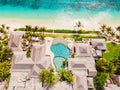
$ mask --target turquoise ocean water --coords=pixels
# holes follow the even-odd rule
[[[71,29],[77,21],[80,20],[83,24],[85,27],[89,27],[91,24],[91,28],[92,28],[99,25],[104,23],[106,24],[110,24],[119,25],[120,23],[120,0],[0,0],[0,20],[4,23],[11,23],[15,21],[16,23],[20,24],[24,22],[30,23],[29,22],[33,23],[33,22],[38,24],[38,23],[42,24],[43,23],[47,25],[49,24],[54,26],[53,27],[61,26],[59,27],[64,28],[70,27]],[[7,21],[8,18],[8,22]],[[5,19],[5,22],[4,21]]]

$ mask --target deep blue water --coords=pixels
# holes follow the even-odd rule
[[[25,20],[27,21],[29,19],[34,21],[35,20],[41,21],[40,23],[42,23],[42,21],[47,22],[54,22],[53,25],[55,22],[55,25],[58,24],[65,22],[67,22],[66,27],[67,25],[69,26],[76,22],[75,21],[79,20],[82,21],[85,26],[86,26],[92,23],[92,24],[95,28],[95,25],[103,23],[110,24],[110,23],[119,24],[120,22],[120,0],[0,0],[0,19],[7,18],[13,19],[16,21],[18,20],[16,19]],[[11,22],[9,21],[8,21],[9,23]],[[48,21],[51,20],[53,21]],[[64,29],[64,24],[63,27]],[[18,23],[20,23],[19,21]]]

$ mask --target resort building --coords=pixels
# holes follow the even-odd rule
[[[120,88],[120,75],[113,75],[113,78],[112,76],[114,83],[116,83]]]
[[[104,90],[120,90],[120,87],[116,86],[118,85],[112,84],[108,84],[108,85],[104,87]]]
[[[38,73],[39,75],[40,70],[49,68],[50,66],[50,56],[45,55],[45,44],[33,43],[31,51],[31,57],[29,58],[26,57],[26,51],[25,53],[22,49],[21,41],[22,37],[22,34],[21,33],[17,34],[18,33],[14,32],[11,35],[10,41],[9,43],[9,47],[13,50],[13,54],[11,70],[11,76],[8,90],[35,90],[31,88],[36,86],[33,86],[37,84],[32,82],[36,81],[37,83],[40,83],[38,82],[37,81],[39,80],[38,77]],[[24,84],[25,82],[26,84],[26,85]],[[42,85],[37,85],[39,86],[40,86]],[[33,85],[28,85],[31,84]],[[30,88],[32,89],[27,89]],[[35,89],[37,90],[39,89]],[[33,78],[35,79],[32,79]],[[37,88],[37,86],[36,87]]]
[[[74,54],[75,52],[74,58],[70,58],[68,61],[68,70],[72,71],[72,72],[76,77],[76,83],[74,85],[75,90],[84,90],[93,89],[94,87],[93,81],[93,77],[96,76],[97,72],[95,66],[95,60],[93,56],[92,55],[92,46],[91,48],[90,44],[83,42],[75,42],[74,45]]]
[[[97,50],[106,51],[107,50],[106,46],[106,42],[105,39],[91,39],[90,44],[91,42],[92,47],[96,49]]]
[[[74,87],[74,90],[89,90],[94,88],[93,79],[96,76],[97,72],[95,66],[95,62],[96,58],[99,58],[102,54],[102,52],[106,50],[106,46],[105,41],[104,39],[92,39],[88,42],[87,42],[84,40],[80,42],[75,42],[73,39],[69,38],[64,39],[62,38],[58,38],[52,39],[54,38],[46,37],[44,40],[44,42],[40,43],[40,41],[37,37],[37,41],[33,36],[32,40],[35,41],[32,43],[31,50],[31,55],[29,58],[26,56],[26,52],[23,49],[23,47],[21,43],[22,39],[23,32],[12,32],[10,36],[9,47],[13,50],[13,54],[11,70],[11,76],[8,90],[45,90],[47,89],[43,88],[41,82],[39,81],[39,77],[38,75],[41,69],[47,69],[52,66],[56,71],[63,67],[63,61],[66,60],[68,61],[68,65],[67,69],[73,73],[75,77],[75,81],[73,85],[73,88],[67,84],[61,82],[57,82],[54,87],[54,90],[60,90],[61,87],[63,87],[63,89],[61,90],[73,90]],[[74,59],[72,56],[71,58],[71,53],[74,53]],[[52,87],[51,90],[53,90]],[[60,87],[61,84],[62,86]]]
[[[14,51],[22,51],[22,43],[21,45],[22,36],[24,33],[25,32],[18,31],[16,32],[11,32],[10,35],[10,40],[8,44],[9,47]]]
[[[94,39],[86,38],[82,40],[84,41],[83,42],[87,43],[92,47],[92,51],[93,57],[97,59],[97,58],[101,58],[102,57],[102,53],[107,50],[105,39]]]
[[[112,78],[113,82],[111,83],[107,83],[105,87],[104,86],[104,90],[120,90],[120,75],[113,75]]]

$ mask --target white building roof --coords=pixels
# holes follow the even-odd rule
[[[88,90],[87,81],[87,77],[85,76],[76,76],[76,81],[74,85],[73,86],[74,90]]]
[[[91,39],[91,45],[95,48],[99,50],[106,50],[107,49],[105,39]]]
[[[25,33],[18,31],[14,32],[13,31],[10,35],[10,40],[8,44],[8,45],[12,50],[17,51],[22,50],[21,43],[22,35]]]
[[[88,57],[92,55],[91,50],[91,48],[89,44],[85,43],[75,43],[75,49],[76,53],[75,51],[75,57]]]
[[[76,58],[70,58],[68,61],[68,70],[71,70],[72,72],[81,71],[86,71],[86,74],[87,72],[89,76],[96,76],[97,72],[96,68],[95,67],[95,62],[94,58],[90,57],[80,57]]]
[[[116,86],[118,85],[112,84],[108,84],[105,88],[104,86],[104,90],[120,90],[120,87]]]

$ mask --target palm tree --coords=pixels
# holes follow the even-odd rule
[[[120,27],[119,25],[116,29],[116,30],[120,32]]]
[[[103,33],[104,33],[106,29],[106,25],[105,24],[101,25],[101,28],[100,28],[102,32]]]
[[[44,32],[46,31],[46,28],[45,27],[41,27],[40,30],[40,32],[41,30],[44,36]]]
[[[25,31],[29,31],[29,26],[27,25],[25,25]]]
[[[82,25],[80,21],[79,20],[76,24],[76,27],[79,29],[77,30],[81,30]]]
[[[45,36],[40,34],[39,37],[40,40],[44,40]]]
[[[9,34],[9,31],[10,27],[8,26],[6,26],[6,29]]]
[[[37,32],[39,29],[39,27],[37,26],[35,26],[33,32]]]
[[[7,34],[5,34],[2,39],[3,46],[4,44],[5,46],[8,45],[9,38]]]
[[[27,32],[28,31],[32,31],[32,26],[30,25],[26,25]]]
[[[3,30],[5,29],[0,27],[0,32],[2,33],[6,32]]]
[[[2,50],[0,52],[0,60],[1,62],[6,60],[10,60],[11,59],[13,54],[11,50],[6,46],[5,45],[3,49],[2,47]]]
[[[106,30],[106,31],[109,35],[112,30],[112,28],[111,27],[107,27]]]
[[[66,69],[62,69],[58,71],[58,73],[60,77],[60,81],[67,81],[67,83],[72,84],[73,84],[74,80],[74,78],[73,74],[69,71],[66,70]]]
[[[47,90],[53,85],[55,84],[57,79],[55,73],[54,75],[54,70],[55,69],[51,68],[49,70],[49,75],[47,79],[47,83],[48,85]]]
[[[45,78],[47,78],[49,74],[48,70],[44,69],[39,73],[39,76],[42,82],[42,88],[46,82],[47,84],[47,79]]]
[[[27,58],[30,58],[31,54],[31,50],[29,48],[26,53]]]
[[[66,61],[68,60],[65,60],[61,63],[63,64],[63,68],[65,68],[66,67],[68,62]]]
[[[9,30],[11,28],[8,26],[6,26],[6,29]]]
[[[120,40],[120,36],[118,35],[116,35],[116,38],[119,42]]]
[[[115,34],[112,30],[111,33],[110,33],[113,38],[115,35]]]
[[[47,90],[49,88],[54,84],[55,84],[57,79],[55,74],[54,73],[54,69],[53,68],[49,68],[48,70],[45,69],[40,72],[39,75],[40,78],[42,82],[42,86],[44,86],[44,84],[47,84],[48,85]]]
[[[115,34],[112,30],[110,33],[112,41],[113,40],[114,42],[114,38]]]
[[[8,77],[9,77],[10,73],[10,66],[11,66],[9,61],[2,61],[4,62],[0,62],[0,77],[3,81],[4,80]]]
[[[5,28],[5,24],[3,24],[1,25],[3,29]]]
[[[32,33],[33,32],[32,36],[35,36],[36,35],[35,31],[36,32],[40,29],[38,28],[40,27],[36,26],[32,28],[31,29]]]

